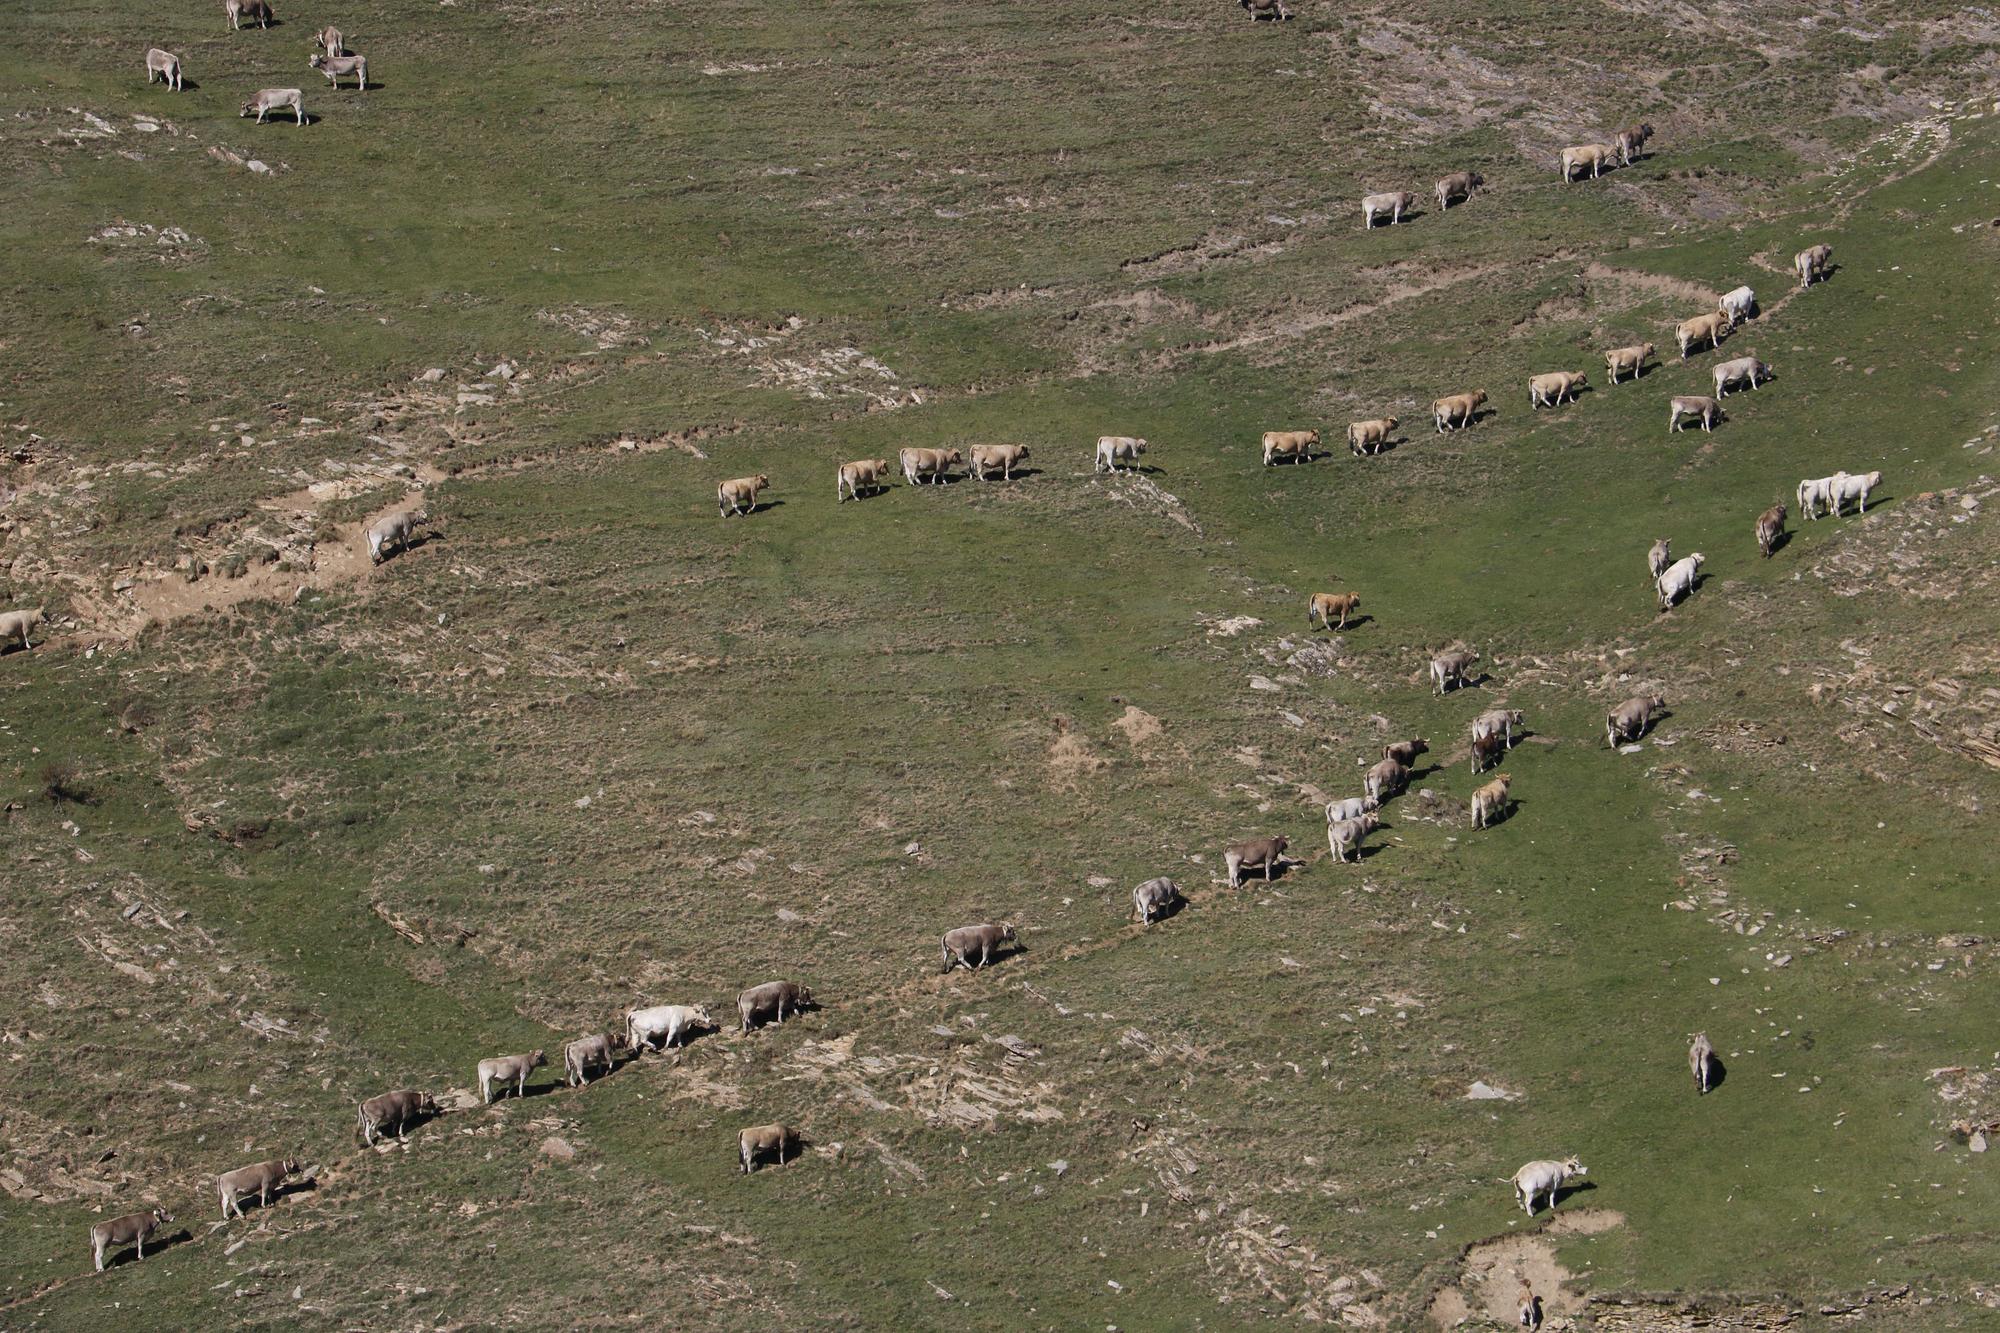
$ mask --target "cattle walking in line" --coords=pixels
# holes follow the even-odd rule
[[[1309,630],[1319,628],[1344,630],[1349,616],[1356,611],[1361,603],[1360,595],[1352,593],[1315,593],[1309,598],[1308,611]]]
[[[1604,354],[1609,380],[1612,385],[1619,383],[1621,375],[1634,379],[1641,377],[1646,360],[1655,355],[1656,349],[1652,342],[1606,350]]]
[[[743,1174],[751,1174],[757,1161],[768,1155],[775,1155],[779,1166],[787,1165],[788,1157],[795,1159],[799,1149],[800,1135],[796,1128],[780,1123],[746,1128],[739,1133],[739,1160]]]
[[[1024,445],[1011,444],[1007,445],[975,445],[970,448],[969,476],[976,480],[989,480],[991,471],[998,470],[1004,480],[1012,481],[1012,469],[1030,459],[1030,448]]]
[[[1529,395],[1532,409],[1557,406],[1567,401],[1574,401],[1578,388],[1587,387],[1587,375],[1583,372],[1558,371],[1532,376],[1529,381]]]
[[[815,1003],[811,989],[783,980],[764,983],[746,990],[740,994],[737,1004],[741,1031],[747,1033],[752,1030],[753,1022],[760,1027],[768,1014],[775,1014],[775,1022],[784,1023],[788,1009],[794,1017],[805,1007]]]
[[[1506,815],[1510,808],[1509,790],[1512,776],[1503,772],[1496,775],[1492,780],[1475,790],[1470,801],[1471,827],[1482,830]]]
[[[724,517],[745,515],[756,511],[761,491],[771,486],[769,475],[760,474],[755,476],[728,480],[719,483],[717,493],[719,514]]]
[[[1642,738],[1666,708],[1666,701],[1663,694],[1632,696],[1607,713],[1606,731],[1608,744],[1613,747]]]
[[[1465,393],[1450,395],[1436,400],[1432,403],[1434,424],[1437,433],[1443,433],[1448,429],[1457,430],[1475,422],[1479,408],[1488,401],[1488,396],[1483,389]]]
[[[1705,1033],[1697,1033],[1692,1040],[1688,1054],[1690,1067],[1699,1095],[1705,1095],[1710,1089],[1715,1055],[1713,1045]]]
[[[1612,145],[1616,150],[1621,164],[1630,166],[1635,154],[1641,150],[1653,135],[1654,129],[1650,123],[1640,123],[1619,131],[1614,137]]]
[[[1404,212],[1415,206],[1417,196],[1411,192],[1403,191],[1368,194],[1362,198],[1361,205],[1363,210],[1365,229],[1374,229],[1378,217],[1388,214],[1391,226],[1399,223]]]
[[[1475,189],[1484,186],[1484,178],[1477,171],[1462,171],[1445,176],[1436,182],[1434,190],[1440,212],[1448,210],[1453,204],[1468,201]]]
[[[943,971],[948,973],[960,965],[974,971],[989,964],[1003,944],[1017,940],[1016,928],[1011,924],[1002,922],[959,927],[944,933],[941,942]]]
[[[951,468],[964,462],[961,452],[954,448],[905,448],[899,451],[899,463],[907,484],[940,484],[949,477]]]
[[[89,1232],[95,1271],[102,1272],[105,1266],[105,1256],[110,1249],[134,1244],[139,1259],[144,1259],[144,1242],[162,1227],[175,1219],[166,1209],[157,1207],[148,1211],[128,1214],[96,1223]]]
[[[1675,562],[1656,580],[1656,589],[1662,613],[1669,610],[1695,589],[1705,557],[1702,553],[1696,552]]]
[[[267,88],[259,91],[239,109],[239,118],[255,114],[258,125],[265,123],[270,113],[289,108],[295,112],[295,125],[303,126],[302,90],[295,88]]]
[[[1374,813],[1363,813],[1357,817],[1329,823],[1328,828],[1329,847],[1336,861],[1342,862],[1353,861],[1358,862],[1361,858],[1360,847],[1367,834],[1379,828],[1379,819]]]
[[[851,461],[841,464],[837,471],[837,503],[844,503],[847,498],[860,499],[864,490],[871,494],[886,489],[885,479],[889,474],[889,462],[885,459]]]
[[[1282,458],[1296,463],[1310,461],[1320,442],[1320,433],[1315,429],[1309,430],[1265,432],[1262,437],[1262,464],[1270,467]]]
[[[1779,540],[1783,537],[1788,514],[1786,505],[1781,502],[1772,506],[1762,513],[1756,521],[1755,536],[1762,555],[1767,559],[1773,554]]]
[[[1364,791],[1367,800],[1374,802],[1378,808],[1388,800],[1400,795],[1407,789],[1411,775],[1410,768],[1392,757],[1385,757],[1369,769],[1364,775]]]
[[[1374,801],[1364,796],[1337,799],[1329,802],[1325,810],[1327,823],[1331,825],[1345,820],[1358,818],[1364,814],[1375,812],[1378,807]]]
[[[1712,349],[1716,348],[1729,329],[1727,315],[1715,312],[1710,312],[1681,321],[1676,327],[1676,339],[1682,362],[1688,358],[1690,349],[1698,345]]]
[[[1133,894],[1134,909],[1143,927],[1171,912],[1175,904],[1183,900],[1183,894],[1176,882],[1166,877],[1159,877],[1143,882],[1135,888]]]
[[[1536,1212],[1536,1200],[1545,1198],[1553,1212],[1557,1193],[1563,1184],[1572,1179],[1587,1176],[1587,1170],[1577,1157],[1570,1157],[1561,1161],[1536,1161],[1525,1164],[1514,1174],[1512,1181],[1518,1202],[1531,1217]]]
[[[503,1093],[508,1084],[514,1084],[517,1098],[525,1095],[525,1082],[534,1069],[544,1066],[546,1062],[544,1051],[538,1049],[527,1054],[484,1059],[478,1063],[476,1072],[482,1103],[490,1105],[494,1098],[494,1088]]]
[[[1125,464],[1127,469],[1134,470],[1138,468],[1137,459],[1147,452],[1148,443],[1144,438],[1120,436],[1102,436],[1097,440],[1093,471],[1116,472],[1120,470],[1119,463]]]
[[[1229,886],[1236,889],[1242,884],[1245,871],[1262,869],[1264,881],[1270,882],[1274,871],[1285,859],[1288,838],[1282,835],[1248,840],[1230,845],[1225,850],[1224,857]]]
[[[285,1180],[303,1169],[296,1159],[284,1158],[271,1160],[229,1171],[217,1177],[217,1188],[223,1219],[228,1220],[232,1212],[239,1218],[244,1216],[240,1201],[253,1194],[257,1196],[260,1208],[267,1207],[272,1193],[281,1189]]]
[[[1772,368],[1752,355],[1730,360],[1714,366],[1711,371],[1715,395],[1718,399],[1727,396],[1728,391],[1746,382],[1753,391],[1772,379]]]
[[[1803,289],[1825,278],[1833,253],[1832,247],[1825,244],[1817,244],[1798,253],[1794,259],[1794,268],[1799,277],[1799,288]]]
[[[420,1118],[439,1114],[439,1106],[428,1093],[406,1089],[384,1093],[363,1101],[359,1108],[359,1131],[366,1146],[373,1146],[377,1138],[394,1131],[398,1141],[407,1141],[407,1129]]]
[[[659,1005],[631,1010],[626,1015],[626,1042],[635,1055],[642,1051],[654,1051],[675,1046],[696,1029],[716,1029],[716,1024],[705,1005]]]
[[[1589,144],[1565,148],[1561,155],[1561,174],[1565,183],[1571,183],[1580,178],[1578,173],[1586,167],[1592,179],[1598,178],[1603,168],[1615,161],[1618,152],[1614,146],[1602,144]]]
[[[1833,488],[1847,477],[1845,472],[1837,472],[1831,476],[1817,479],[1802,479],[1798,484],[1795,497],[1799,506],[1800,511],[1807,520],[1816,520],[1822,507],[1831,512]]]
[[[1730,327],[1749,319],[1756,305],[1755,292],[1750,286],[1742,285],[1724,294],[1718,300],[1718,312],[1726,318]]]
[[[1418,758],[1429,752],[1428,742],[1421,738],[1385,744],[1380,752],[1384,760],[1393,760],[1404,767],[1413,768]]]
[[[146,52],[145,61],[149,86],[157,80],[163,82],[172,90],[177,92],[182,90],[181,62],[177,56],[155,46]]]
[[[1709,433],[1723,414],[1719,400],[1713,397],[1688,395],[1670,397],[1669,432],[1674,433],[1683,430],[1685,419],[1692,417],[1698,421],[1704,433]]]
[[[1357,456],[1365,456],[1379,453],[1387,442],[1389,434],[1400,424],[1397,417],[1388,417],[1379,419],[1350,423],[1347,429],[1347,439],[1351,452]]]
[[[566,1085],[573,1088],[588,1085],[593,1070],[601,1070],[608,1074],[615,1069],[617,1052],[627,1046],[626,1038],[613,1034],[597,1033],[568,1042],[563,1049],[564,1076]]]

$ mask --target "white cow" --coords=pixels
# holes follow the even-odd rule
[[[1752,287],[1745,285],[1736,288],[1720,297],[1717,310],[1727,318],[1732,328],[1739,322],[1748,319],[1757,301]]]
[[[252,99],[242,104],[238,118],[254,114],[259,124],[265,123],[270,113],[288,108],[294,111],[296,125],[303,126],[302,90],[295,88],[267,88],[257,92]]]
[[[1711,370],[1716,398],[1727,396],[1728,389],[1747,381],[1753,391],[1763,382],[1767,382],[1772,378],[1771,367],[1754,356],[1745,356],[1718,364]]]
[[[1822,506],[1830,513],[1834,510],[1834,489],[1848,478],[1845,472],[1837,472],[1831,476],[1818,479],[1803,479],[1798,483],[1796,497],[1800,511],[1807,520],[1817,519]]]
[[[1351,819],[1356,819],[1377,809],[1377,802],[1367,797],[1352,797],[1329,802],[1326,808],[1326,818],[1329,826]]]
[[[1512,1179],[1518,1202],[1530,1216],[1534,1215],[1536,1199],[1545,1197],[1553,1211],[1557,1192],[1569,1179],[1587,1176],[1587,1170],[1577,1157],[1570,1157],[1561,1161],[1544,1160],[1529,1162],[1517,1170]]]
[[[1144,438],[1116,436],[1102,436],[1097,442],[1094,466],[1094,471],[1118,471],[1121,461],[1129,468],[1137,468],[1137,458],[1147,452],[1147,442]]]
[[[1699,571],[1706,558],[1698,552],[1674,562],[1656,581],[1656,590],[1659,597],[1661,610],[1666,611],[1693,591]]]
[[[1828,497],[1831,515],[1840,516],[1846,502],[1852,500],[1857,502],[1860,513],[1865,513],[1868,497],[1874,487],[1882,482],[1882,474],[1879,470],[1863,474],[1840,474],[1830,489]]]
[[[641,1050],[656,1050],[678,1044],[683,1036],[696,1028],[716,1028],[715,1023],[705,1006],[661,1005],[629,1011],[627,1017],[627,1044],[635,1054]]]

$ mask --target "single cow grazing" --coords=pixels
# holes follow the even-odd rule
[[[1127,469],[1137,470],[1138,466],[1137,459],[1147,452],[1148,443],[1144,438],[1117,436],[1102,436],[1097,440],[1093,471],[1116,472],[1120,470],[1119,464],[1123,463]]]
[[[1640,739],[1666,710],[1665,695],[1656,694],[1631,697],[1608,712],[1606,727],[1608,744],[1614,747]]]
[[[1859,512],[1865,513],[1868,498],[1873,489],[1881,484],[1883,474],[1879,470],[1863,474],[1852,474],[1840,473],[1834,478],[1828,492],[1831,516],[1839,516],[1849,500],[1857,502]]]
[[[243,22],[255,21],[261,29],[266,28],[275,17],[267,0],[225,0],[225,12],[233,31],[241,28]]]
[[[477,1066],[477,1077],[483,1105],[492,1103],[496,1086],[502,1094],[508,1084],[514,1084],[517,1097],[524,1096],[526,1081],[534,1069],[544,1066],[546,1062],[544,1051],[538,1049],[527,1054],[481,1060]]]
[[[1514,746],[1513,735],[1514,729],[1524,724],[1524,714],[1521,710],[1505,709],[1495,709],[1483,713],[1474,718],[1470,725],[1472,739],[1476,741],[1483,737],[1501,737],[1506,748],[1510,749]]]
[[[1436,400],[1432,403],[1434,423],[1437,433],[1442,433],[1448,429],[1455,430],[1471,424],[1476,420],[1477,412],[1489,399],[1484,389],[1471,392],[1451,395]]]
[[[429,521],[424,510],[413,510],[387,515],[369,526],[365,534],[371,564],[381,564],[392,552],[400,554],[408,549],[414,537],[416,529]]]
[[[158,79],[174,91],[182,91],[181,62],[177,56],[159,48],[150,48],[146,53],[145,61],[149,86]]]
[[[1781,502],[1772,506],[1762,513],[1756,521],[1755,534],[1762,555],[1768,559],[1773,553],[1780,539],[1785,533],[1788,514],[1786,505]]]
[[[1616,386],[1622,376],[1636,379],[1642,375],[1646,361],[1656,353],[1655,345],[1651,342],[1611,349],[1604,353],[1610,383]]]
[[[812,990],[788,981],[781,980],[764,983],[741,992],[737,1003],[741,1031],[748,1033],[754,1025],[762,1027],[767,1015],[774,1015],[777,1022],[784,1023],[788,1013],[795,1015],[814,1002]]]
[[[1451,690],[1464,687],[1471,669],[1480,658],[1477,652],[1466,650],[1435,655],[1430,659],[1429,670],[1435,693],[1440,696]]]
[[[1656,541],[1649,549],[1647,558],[1650,579],[1656,582],[1672,563],[1670,539],[1663,538]]]
[[[1509,791],[1512,777],[1505,772],[1497,774],[1494,779],[1476,789],[1471,797],[1470,810],[1472,827],[1479,830],[1488,827],[1498,819],[1504,817],[1510,808]]]
[[[902,473],[909,484],[939,484],[949,477],[951,467],[963,464],[963,456],[958,449],[920,448],[905,448],[899,451],[899,461]]]
[[[1801,513],[1809,520],[1816,520],[1822,507],[1832,512],[1834,488],[1847,478],[1846,472],[1837,472],[1831,476],[1818,479],[1802,479],[1797,486],[1796,497]]]
[[[973,445],[970,450],[969,476],[977,480],[987,480],[993,471],[999,471],[1003,479],[1011,481],[1013,468],[1029,460],[1031,452],[1026,445],[1011,444],[1007,445]]]
[[[760,474],[753,477],[725,480],[718,485],[718,500],[719,514],[724,517],[752,513],[757,509],[759,493],[771,485],[768,475]]]
[[[1618,131],[1614,136],[1612,146],[1617,150],[1620,164],[1630,165],[1634,156],[1642,150],[1655,131],[1651,124],[1643,122]]]
[[[1475,735],[1470,740],[1470,756],[1471,772],[1476,776],[1500,761],[1508,750],[1505,739],[1501,734]]]
[[[615,1069],[617,1052],[626,1046],[625,1038],[612,1034],[598,1033],[568,1042],[563,1049],[564,1076],[566,1085],[573,1088],[583,1086],[589,1082],[593,1069],[609,1074]]]
[[[1799,285],[1802,289],[1826,278],[1833,252],[1831,245],[1817,244],[1798,253],[1794,260],[1794,268],[1800,279]]]
[[[24,650],[32,648],[29,636],[44,620],[44,608],[29,608],[0,614],[0,651],[16,645]]]
[[[287,1178],[301,1171],[302,1167],[298,1161],[289,1158],[271,1160],[225,1172],[216,1179],[223,1220],[228,1220],[232,1213],[239,1218],[244,1216],[240,1201],[254,1193],[261,1207],[267,1207],[272,1192],[280,1189]]]
[[[1404,212],[1415,206],[1417,196],[1411,192],[1404,191],[1369,194],[1363,197],[1361,204],[1364,215],[1364,228],[1373,229],[1379,216],[1387,215],[1391,225],[1399,223]]]
[[[367,61],[364,56],[335,56],[316,54],[309,58],[309,66],[323,73],[337,90],[342,77],[354,76],[359,89],[365,92],[368,86]]]
[[[1262,461],[1264,466],[1271,466],[1280,459],[1296,462],[1310,461],[1320,442],[1320,433],[1316,430],[1270,431],[1262,435]]]
[[[1727,396],[1728,390],[1747,382],[1752,391],[1758,389],[1761,383],[1768,382],[1772,379],[1772,368],[1752,355],[1733,359],[1714,366],[1711,371],[1715,395],[1718,399]]]
[[[1669,433],[1682,431],[1686,418],[1697,419],[1704,433],[1709,433],[1723,415],[1719,400],[1713,397],[1688,395],[1670,397]]]
[[[105,1266],[105,1256],[110,1249],[135,1244],[138,1259],[143,1259],[144,1242],[163,1226],[173,1221],[172,1215],[163,1208],[155,1208],[149,1211],[129,1214],[96,1223],[89,1230],[95,1270],[102,1273]]]
[[[1724,294],[1718,300],[1718,313],[1724,315],[1732,329],[1738,323],[1749,319],[1756,306],[1754,289],[1744,284]]]
[[[1348,618],[1361,604],[1360,595],[1352,593],[1315,593],[1309,599],[1308,614],[1309,628],[1323,628],[1344,630]]]
[[[1165,916],[1183,899],[1183,894],[1176,882],[1166,877],[1158,877],[1144,882],[1137,886],[1133,893],[1134,910],[1143,926],[1149,926],[1152,922]]]
[[[1668,610],[1694,591],[1705,556],[1698,552],[1678,560],[1659,576],[1655,584],[1662,613]]]
[[[1445,176],[1436,182],[1434,192],[1441,212],[1446,210],[1454,204],[1469,200],[1474,190],[1484,185],[1484,179],[1478,172],[1466,171]]]
[[[801,1139],[798,1131],[787,1125],[775,1123],[767,1125],[745,1128],[739,1133],[739,1160],[743,1174],[750,1174],[759,1160],[774,1154],[780,1167],[797,1156]]]
[[[339,29],[329,24],[313,36],[314,43],[322,47],[326,55],[336,57],[346,54],[344,37]]]
[[[1579,388],[1588,386],[1586,373],[1559,371],[1532,376],[1529,382],[1531,409],[1547,406],[1553,407],[1574,399]]]
[[[705,1006],[660,1005],[630,1010],[626,1016],[627,1023],[626,1040],[632,1052],[653,1051],[676,1046],[697,1029],[715,1029],[717,1025]]]
[[[1364,791],[1367,800],[1374,802],[1378,809],[1384,802],[1401,794],[1407,789],[1411,775],[1411,769],[1392,757],[1385,757],[1370,768],[1364,775]]]
[[[1729,321],[1726,315],[1714,311],[1681,321],[1676,327],[1676,340],[1679,348],[1681,360],[1685,361],[1688,357],[1690,350],[1698,345],[1712,349],[1716,347],[1729,328]]]
[[[885,478],[891,473],[887,459],[849,461],[840,465],[837,474],[837,504],[849,498],[860,499],[864,490],[871,494],[886,489]]]
[[[1329,823],[1328,832],[1330,850],[1337,862],[1360,861],[1360,846],[1366,835],[1379,827],[1378,817],[1371,813],[1365,813],[1355,818]]]
[[[1281,835],[1254,839],[1232,844],[1225,849],[1224,858],[1230,888],[1241,887],[1245,871],[1262,869],[1265,882],[1270,882],[1274,871],[1285,859],[1284,853],[1288,845],[1288,838]]]
[[[1587,168],[1592,179],[1598,178],[1603,168],[1615,162],[1618,153],[1614,146],[1603,144],[1590,144],[1565,148],[1561,155],[1561,174],[1567,184],[1580,178],[1580,172]]]
[[[1391,759],[1404,766],[1413,768],[1417,759],[1430,751],[1427,740],[1419,738],[1409,740],[1385,744],[1381,752],[1383,759]]]
[[[1536,1212],[1536,1200],[1545,1198],[1553,1212],[1557,1194],[1563,1184],[1572,1179],[1587,1176],[1587,1170],[1577,1158],[1571,1157],[1561,1161],[1536,1161],[1525,1164],[1511,1177],[1518,1203],[1531,1217]]]
[[[359,1105],[359,1131],[366,1145],[372,1147],[378,1137],[384,1137],[393,1131],[399,1141],[407,1141],[407,1129],[421,1118],[438,1114],[440,1109],[430,1094],[408,1089],[384,1093],[366,1100]]]
[[[255,114],[257,124],[264,124],[271,113],[288,108],[295,113],[295,124],[303,126],[302,90],[295,88],[267,88],[259,91],[239,109],[239,118]]]
[[[1713,1046],[1705,1033],[1697,1033],[1692,1039],[1688,1055],[1690,1069],[1695,1081],[1699,1095],[1704,1095],[1710,1090],[1715,1054]]]
[[[1366,421],[1350,423],[1347,429],[1347,438],[1351,452],[1357,456],[1365,456],[1379,453],[1398,424],[1398,418],[1388,417]]]
[[[1351,797],[1330,801],[1326,808],[1326,818],[1329,825],[1356,818],[1374,811],[1378,808],[1374,801],[1366,797]]]
[[[1004,943],[1017,940],[1016,928],[1011,924],[1002,922],[959,927],[945,933],[941,941],[943,971],[947,973],[962,965],[971,971],[986,966]]]

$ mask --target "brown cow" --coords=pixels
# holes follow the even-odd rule
[[[801,1139],[798,1129],[781,1123],[744,1128],[739,1135],[739,1158],[743,1174],[751,1174],[757,1159],[774,1152],[779,1166],[786,1165],[788,1151],[796,1159]]]
[[[1249,840],[1231,845],[1225,849],[1225,862],[1230,888],[1240,887],[1245,870],[1261,869],[1267,884],[1272,878],[1274,869],[1285,860],[1284,853],[1288,844],[1287,837],[1280,835]]]
[[[971,971],[986,966],[1004,943],[1017,940],[1016,930],[1012,923],[1002,923],[960,927],[946,932],[941,941],[943,970],[948,973],[961,964]]]
[[[1012,480],[1012,468],[1030,459],[1030,449],[1024,445],[975,445],[970,448],[969,476],[977,480],[987,480],[990,470],[1000,469],[1004,480]]]
[[[1755,534],[1762,555],[1768,559],[1773,553],[1779,540],[1783,536],[1788,515],[1787,506],[1781,501],[1763,512],[1756,522]]]
[[[251,1194],[258,1196],[260,1207],[266,1207],[272,1192],[281,1188],[286,1178],[303,1169],[298,1161],[288,1158],[270,1160],[224,1173],[217,1178],[217,1187],[224,1220],[228,1219],[233,1211],[238,1218],[242,1217],[241,1200]]]
[[[788,1008],[794,1016],[805,1007],[815,1003],[811,989],[781,980],[761,984],[743,991],[739,996],[738,1007],[741,1030],[746,1033],[751,1030],[753,1018],[758,1019],[761,1027],[762,1017],[768,1011],[775,1011],[776,1021],[785,1022]]]
[[[772,484],[768,475],[760,474],[756,476],[723,481],[718,487],[718,501],[719,511],[722,516],[739,515],[754,512],[757,506],[759,493]]]
[[[90,1238],[96,1272],[102,1272],[105,1266],[105,1255],[110,1248],[130,1244],[136,1245],[138,1258],[143,1259],[144,1241],[162,1226],[173,1221],[172,1215],[163,1208],[155,1208],[149,1211],[129,1214],[96,1223],[90,1228]]]
[[[1394,416],[1379,419],[1350,423],[1347,429],[1347,438],[1351,452],[1359,457],[1379,453],[1388,440],[1389,434],[1399,425],[1399,419]]]
[[[1488,396],[1483,389],[1470,392],[1451,395],[1436,400],[1432,403],[1434,423],[1438,434],[1448,429],[1457,429],[1474,423],[1478,409],[1488,401]]]
[[[1348,617],[1360,606],[1361,598],[1357,593],[1315,593],[1309,598],[1308,613],[1309,628],[1335,628],[1335,621],[1337,617],[1337,628],[1344,630]]]

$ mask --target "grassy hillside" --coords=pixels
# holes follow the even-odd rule
[[[360,4],[233,34],[216,10],[21,5],[0,59],[6,453],[0,456],[0,607],[47,605],[50,640],[0,658],[0,790],[13,872],[0,899],[0,1325],[465,1326],[1227,1328],[1274,1318],[1386,1327],[1510,1315],[1523,1274],[1561,1318],[1603,1327],[1812,1325],[1847,1313],[1904,1328],[1990,1321],[1994,1176],[1950,1125],[1996,1118],[1988,805],[2000,797],[1992,337],[2000,160],[1986,20],[1946,7],[1753,3],[1720,32],[1649,12],[1301,5],[1293,22],[1253,24],[1223,2],[1088,13],[1047,3],[715,8],[448,2],[433,8]],[[821,1007],[779,1028],[712,1034],[576,1092],[543,1070],[525,1100],[477,1106],[475,1062],[609,1028],[638,1003],[708,1003],[777,976],[811,985]],[[998,440],[1031,447],[1026,474],[834,501],[838,461]],[[1433,752],[1356,867],[1326,858],[1321,805],[1352,793],[1386,741],[1423,736]],[[1508,820],[1472,830],[1466,723],[1502,704],[1526,712]],[[1867,514],[1803,524],[1768,562],[1751,537],[1760,510],[1835,469],[1885,474]],[[1665,401],[1753,350],[1778,371],[1711,435],[1664,431]],[[1355,198],[1468,167],[1488,178],[1469,204],[1364,233]],[[214,1173],[292,1153],[312,1170],[282,1204],[218,1226]],[[428,1088],[451,1108],[402,1147],[360,1148],[354,1103],[389,1087]],[[176,1213],[165,1250],[91,1274],[90,1223],[158,1202]],[[1554,154],[1642,117],[1659,132],[1648,156],[1595,182],[1560,184]],[[1681,365],[1671,327],[1741,281],[1760,292],[1761,316]],[[1522,1161],[1575,1153],[1590,1167],[1553,1219],[1520,1214],[1504,1181]],[[1025,947],[989,972],[938,974],[942,930],[1004,918]],[[774,1119],[802,1126],[810,1148],[782,1173],[737,1174],[736,1130]],[[1707,557],[1700,590],[1660,615],[1642,557],[1655,537]],[[370,58],[371,90],[331,93],[304,57],[327,20]],[[1284,833],[1301,862],[1269,885],[1222,882],[1226,842]],[[422,503],[429,539],[373,568],[359,536],[368,518]],[[1673,712],[1633,753],[1604,745],[1606,709],[1657,689]],[[1330,446],[1309,466],[1261,468],[1260,432],[1313,424]],[[312,123],[255,125],[232,114],[255,88],[299,85]],[[1477,687],[1435,698],[1424,662],[1451,642],[1482,653]],[[1191,901],[1149,931],[1131,923],[1131,886],[1167,873]],[[1306,631],[1308,593],[1358,590],[1366,618],[1336,635]],[[1577,404],[1531,412],[1524,379],[1557,367],[1591,374]],[[1478,387],[1492,400],[1475,429],[1434,435],[1429,400]],[[753,517],[717,517],[717,481],[764,471],[775,485]],[[1638,383],[1607,384],[1601,350],[1643,340],[1668,350]],[[1092,472],[1099,433],[1146,436],[1144,472]],[[1684,1059],[1693,1031],[1713,1038],[1727,1076],[1697,1098]],[[1789,256],[1816,240],[1836,247],[1830,280],[1795,294]],[[1350,457],[1347,420],[1400,416],[1395,449]],[[182,94],[139,82],[152,44],[183,57]]]

